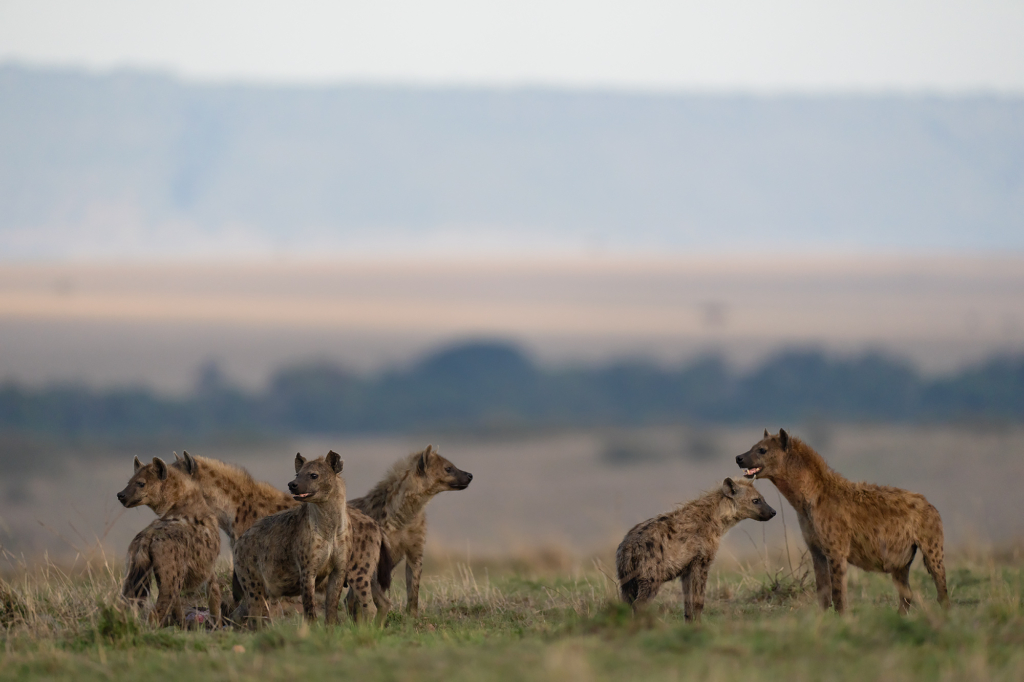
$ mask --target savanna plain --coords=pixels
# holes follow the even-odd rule
[[[90,515],[106,516],[85,501],[113,495],[130,474],[130,459],[119,457],[60,476],[37,473],[25,476],[32,499],[7,499],[4,505],[12,534],[28,528],[28,516],[43,508],[79,509],[74,520],[46,525],[70,542],[33,555],[30,543],[9,544],[0,562],[0,679],[293,679],[307,677],[364,680],[738,680],[742,679],[839,680],[885,679],[1014,680],[1024,678],[1024,561],[1014,485],[1022,465],[1017,428],[805,426],[794,430],[809,435],[836,469],[850,477],[899,485],[926,493],[942,513],[947,526],[947,572],[952,606],[945,612],[935,603],[935,588],[917,559],[911,578],[916,603],[907,617],[897,615],[897,594],[888,576],[851,569],[849,613],[820,612],[795,515],[766,480],[757,485],[782,514],[768,523],[743,522],[728,535],[711,572],[703,623],[684,623],[678,584],[666,585],[649,610],[634,616],[616,595],[613,548],[627,528],[738,472],[732,459],[758,435],[757,429],[648,429],[470,437],[439,434],[409,439],[328,439],[346,455],[349,495],[359,495],[395,456],[426,440],[442,443],[442,453],[476,475],[468,491],[441,494],[427,509],[432,526],[418,618],[404,614],[404,571],[395,571],[394,608],[383,629],[352,625],[344,618],[338,628],[302,624],[299,604],[287,600],[275,610],[273,624],[260,631],[159,629],[119,600],[123,552],[129,537],[152,519],[145,510],[130,510],[93,526],[109,530],[93,544],[73,539]],[[330,443],[311,440],[258,449],[210,444],[193,452],[247,464],[258,477],[283,485],[290,477],[288,451],[318,452]],[[230,593],[227,553],[219,564],[222,587]],[[206,597],[194,594],[187,603],[201,606]]]
[[[677,586],[666,589],[651,610],[636,616],[617,599],[606,561],[597,556],[586,562],[543,553],[490,562],[462,563],[451,557],[433,557],[418,619],[393,611],[383,630],[346,624],[333,628],[303,625],[296,605],[285,603],[270,626],[260,632],[159,630],[118,601],[120,571],[110,563],[92,562],[68,570],[45,564],[8,577],[0,585],[3,652],[0,656],[0,679],[275,679],[318,678],[369,680],[596,680],[608,679],[700,680],[848,680],[883,679],[1016,680],[1024,676],[1024,558],[1018,550],[955,554],[948,559],[952,608],[945,613],[934,602],[934,588],[922,570],[911,575],[918,602],[907,617],[897,616],[895,592],[887,576],[853,571],[850,582],[852,608],[844,617],[818,611],[805,561],[773,569],[760,560],[719,565],[710,577],[708,606],[700,626],[683,622]]]

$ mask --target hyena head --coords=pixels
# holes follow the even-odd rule
[[[346,488],[344,480],[340,475],[343,468],[343,461],[338,453],[331,450],[327,456],[308,461],[299,454],[296,455],[295,462],[296,478],[288,484],[289,491],[295,500],[305,503],[321,504],[339,496],[344,501],[346,494]]]
[[[779,434],[773,436],[765,429],[763,438],[746,452],[736,457],[737,465],[744,470],[744,475],[746,479],[767,478],[773,480],[784,478],[788,454],[792,443],[790,436],[784,429],[780,429]]]
[[[175,503],[184,491],[184,484],[180,477],[185,475],[170,469],[162,459],[154,456],[152,463],[143,465],[136,455],[134,462],[134,473],[124,490],[117,494],[117,498],[127,509],[145,504],[159,514],[163,513]]]
[[[776,511],[767,504],[751,482],[726,478],[723,482],[721,490],[726,497],[732,500],[736,509],[735,516],[737,520],[750,519],[761,521],[768,521],[776,515]]]
[[[461,470],[439,454],[436,448],[432,445],[428,445],[426,449],[420,453],[416,461],[416,469],[417,475],[424,479],[424,492],[430,495],[449,490],[465,490],[473,479],[473,474]]]

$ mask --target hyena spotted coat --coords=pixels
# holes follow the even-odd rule
[[[338,454],[332,451],[326,457],[308,461],[298,454],[295,460],[296,477],[288,486],[291,493],[302,505],[258,520],[237,540],[234,551],[236,576],[243,592],[243,599],[231,618],[236,622],[261,625],[268,617],[268,599],[290,596],[301,596],[305,618],[310,622],[318,619],[314,597],[317,586],[326,585],[325,618],[327,624],[338,623],[338,606],[348,567],[348,553],[351,543],[351,529],[348,523],[345,483],[341,475],[343,463]],[[361,577],[355,585],[362,612],[372,618],[376,610],[369,594],[369,580]]]
[[[258,520],[275,513],[298,507],[301,503],[266,482],[257,481],[243,468],[217,460],[185,453],[172,466],[191,475],[202,491],[208,503],[216,513],[221,528],[225,531],[233,547],[240,536]],[[383,622],[391,606],[385,592],[390,585],[393,566],[385,535],[375,521],[361,512],[350,507],[348,511],[348,525],[352,540],[348,554],[347,577],[357,583],[384,584],[383,589],[376,589],[373,596],[379,622]],[[233,598],[236,603],[242,599],[242,593],[236,579],[232,581]],[[352,610],[352,615],[355,619],[361,615]],[[357,605],[358,601],[353,599],[352,604]]]
[[[944,566],[943,527],[939,512],[921,495],[893,487],[851,482],[830,468],[816,451],[784,430],[773,436],[765,430],[763,438],[747,452],[736,457],[736,462],[748,478],[763,478],[772,481],[797,512],[802,533],[812,558],[819,602],[823,610],[833,605],[837,612],[843,612],[847,605],[847,563],[865,570],[891,573],[900,598],[900,613],[906,613],[913,599],[909,581],[909,571],[917,549],[921,550],[925,566],[935,582],[939,603],[948,606]]]
[[[473,478],[472,474],[461,470],[439,454],[431,444],[423,451],[409,455],[395,463],[383,479],[363,497],[352,500],[349,504],[365,513],[381,525],[387,535],[395,565],[404,558],[406,562],[407,610],[414,617],[418,612],[418,600],[426,532],[425,505],[437,494],[444,491],[466,489]]]
[[[682,584],[685,619],[699,621],[702,614],[709,567],[716,555],[722,536],[742,519],[767,521],[777,514],[764,500],[751,483],[726,478],[720,488],[704,494],[672,511],[640,523],[629,531],[617,549],[616,558],[617,572],[622,598],[637,610],[656,595],[661,585],[678,577]]]
[[[200,489],[189,476],[168,466],[159,457],[144,466],[136,456],[134,463],[134,473],[124,490],[117,494],[117,499],[127,508],[148,505],[159,517],[136,536],[130,544],[126,560],[126,574],[122,590],[123,597],[138,604],[148,596],[152,579],[155,575],[159,593],[151,618],[162,625],[171,623],[184,624],[184,612],[181,596],[182,591],[192,591],[206,584],[210,613],[215,627],[221,623],[221,594],[214,570],[214,565],[220,549],[220,536],[214,514],[207,504]]]

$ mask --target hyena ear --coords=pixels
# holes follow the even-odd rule
[[[197,472],[198,468],[197,463],[193,457],[186,451],[183,451],[185,465],[189,474],[194,476]]]
[[[134,472],[137,473],[143,466],[138,457],[139,456],[135,456],[134,461]]]
[[[764,431],[763,438],[766,439],[770,437],[770,434],[767,428],[765,428]]]
[[[175,459],[175,463],[179,462],[184,461],[177,453],[178,452],[174,451],[171,453],[173,454]]]
[[[306,458],[302,457],[300,453],[297,453],[295,459],[295,470],[297,474],[306,462]]]
[[[781,446],[783,450],[787,450],[790,442],[790,438],[788,433],[784,429],[780,429],[779,436]]]
[[[738,493],[739,489],[738,485],[730,478],[726,478],[723,482],[721,490],[726,497],[730,498],[734,498],[737,493]]]
[[[426,475],[426,469],[428,465],[430,457],[433,453],[435,447],[431,444],[422,452],[417,464],[417,470],[420,475]]]
[[[157,457],[153,457],[153,464],[158,477],[161,480],[166,480],[168,475],[168,471],[166,463],[161,459]]]
[[[344,462],[339,454],[332,450],[328,454],[326,460],[329,465],[336,474],[340,474],[342,471]]]

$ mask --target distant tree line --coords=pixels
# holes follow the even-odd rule
[[[249,394],[208,373],[193,394],[184,398],[165,397],[145,388],[100,390],[71,386],[32,389],[9,383],[0,388],[0,433],[71,438],[115,438],[181,435],[402,432],[430,429],[491,429],[605,425],[628,426],[680,423],[792,423],[813,419],[850,422],[1024,421],[1024,355],[996,357],[946,376],[927,378],[907,363],[874,352],[851,358],[833,357],[811,349],[781,352],[746,373],[733,373],[719,357],[704,357],[672,370],[636,360],[597,368],[542,369],[515,347],[504,343],[471,343],[444,349],[409,368],[363,377],[329,364],[300,364],[275,373],[266,391]]]

